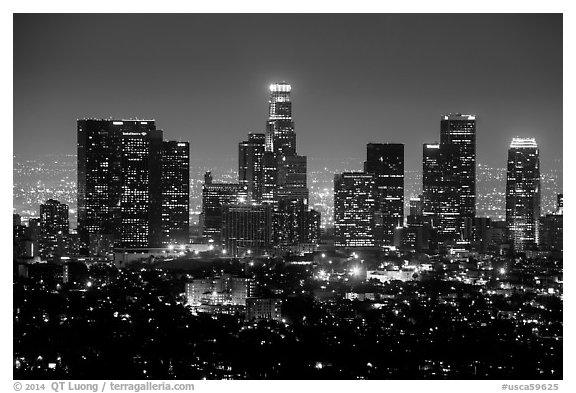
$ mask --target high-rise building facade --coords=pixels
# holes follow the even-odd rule
[[[227,204],[222,207],[222,233],[225,246],[231,256],[239,256],[239,249],[249,250],[251,254],[258,255],[262,253],[270,247],[272,238],[272,217],[271,206],[266,204],[254,204],[247,203],[243,204]]]
[[[294,129],[294,123],[292,119],[291,85],[282,81],[281,83],[274,83],[270,85],[269,111],[269,115],[266,127],[266,150],[274,153],[276,157],[296,155],[296,135]]]
[[[265,151],[263,158],[263,177],[262,200],[263,203],[267,203],[272,205],[276,205],[277,174],[277,162],[273,151]]]
[[[248,195],[246,185],[230,183],[214,183],[211,173],[207,172],[205,175],[205,181],[202,194],[202,213],[201,217],[202,225],[202,233],[204,238],[209,241],[220,243],[223,239],[222,235],[223,221],[223,208],[227,205],[246,204]]]
[[[264,186],[264,157],[266,142],[266,138],[265,134],[254,133],[250,133],[247,140],[239,143],[239,168],[238,172],[239,180],[239,184],[247,186],[248,199],[257,203],[261,203]]]
[[[375,175],[369,173],[359,172],[346,172],[341,174],[336,174],[334,178],[334,212],[335,234],[335,245],[343,247],[372,247],[376,245],[374,233],[374,214],[376,206],[375,194],[376,186]]]
[[[433,220],[438,218],[440,201],[439,195],[442,185],[442,178],[440,158],[440,143],[427,143],[423,145],[422,190],[423,215]]]
[[[289,188],[298,188],[307,189],[307,157],[305,156],[293,155],[295,156],[282,156],[278,161],[277,185],[280,187]]]
[[[170,209],[170,203],[163,208],[163,191],[174,188],[167,187],[170,181],[162,182],[164,148],[162,130],[157,130],[154,120],[111,120],[90,119],[78,121],[78,233],[81,241],[87,249],[96,249],[100,247],[90,247],[90,239],[112,239],[115,247],[134,249],[160,247],[165,241],[163,234],[163,217]],[[186,165],[186,161],[171,156],[167,162],[172,168],[167,173],[176,173],[176,165]],[[190,184],[179,184],[177,187],[188,188]],[[180,205],[184,205],[183,196],[179,195]],[[181,176],[183,181],[187,181],[185,176]],[[179,168],[180,173],[187,169]]]
[[[40,255],[44,258],[50,260],[62,255],[65,245],[66,238],[69,232],[69,210],[67,205],[53,199],[49,199],[45,203],[40,205],[40,222],[41,234]]]
[[[423,190],[424,216],[429,219],[438,234],[438,238],[441,243],[452,242],[464,238],[466,230],[465,223],[475,217],[476,175],[476,115],[449,114],[441,117],[441,126],[440,143],[428,143],[423,145],[423,178],[422,182]]]
[[[459,212],[462,217],[474,217],[476,212],[475,204],[476,200],[476,115],[450,114],[442,116],[440,141],[441,145],[452,145],[456,150],[453,164],[455,182],[458,189],[459,207]]]
[[[515,253],[533,249],[538,242],[539,234],[538,226],[540,215],[540,174],[539,151],[535,138],[513,138],[508,153],[508,160],[506,192],[506,218],[509,240]]]
[[[548,214],[540,218],[539,248],[545,250],[561,252],[563,251],[563,194],[557,194],[557,205],[555,210],[552,214]]]
[[[270,84],[269,115],[266,125],[266,144],[264,158],[263,202],[271,204],[273,209],[273,242],[279,246],[291,246],[307,242],[316,236],[307,234],[309,209],[308,202],[307,173],[307,158],[297,154],[296,143],[296,137],[292,115],[291,88],[289,84],[283,82]]]
[[[161,185],[162,165],[162,131],[156,129],[154,123],[150,121],[121,121],[119,125],[122,135],[122,175],[121,179],[122,189],[120,201],[120,235],[119,248],[137,248],[160,247],[162,242],[162,189]]]
[[[77,125],[78,195],[78,232],[83,243],[88,246],[90,233],[97,233],[112,234],[117,239],[119,231],[118,219],[120,215],[120,198],[122,191],[121,177],[122,135],[118,127],[113,127],[113,121],[107,120],[87,119],[89,120],[78,120]],[[124,123],[119,121],[115,123]]]
[[[378,245],[392,245],[394,240],[394,231],[403,225],[404,217],[404,145],[397,143],[371,143],[367,145],[367,158],[364,164],[364,169],[366,173],[371,173],[375,175],[376,189],[376,196],[375,194],[376,206],[375,213],[378,217],[375,236]]]
[[[293,155],[295,156],[282,156],[277,163],[277,185],[275,198],[274,231],[274,243],[280,246],[287,246],[308,243],[307,224],[309,192],[307,186],[307,160],[305,156]]]
[[[188,142],[172,141],[163,141],[162,160],[162,245],[186,244],[189,240],[189,207],[190,183],[189,176],[190,150]]]

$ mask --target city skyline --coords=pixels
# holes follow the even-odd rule
[[[564,377],[562,55],[562,14],[218,14],[30,14],[14,14],[14,86],[12,338],[12,377],[18,380],[64,379],[133,380],[504,380],[530,381],[530,385],[502,384],[497,388],[557,390]],[[14,383],[14,389],[44,389],[44,385]]]
[[[310,157],[362,157],[364,148],[357,140],[376,143],[404,143],[406,170],[420,169],[422,143],[434,142],[438,134],[438,116],[449,113],[470,113],[478,116],[477,161],[495,167],[506,167],[506,144],[514,137],[533,137],[540,141],[541,157],[562,157],[562,15],[438,15],[280,15],[270,16],[187,15],[104,15],[98,21],[123,17],[123,26],[138,24],[138,34],[112,27],[98,36],[89,32],[94,15],[15,16],[15,96],[14,155],[21,158],[34,157],[48,150],[54,153],[74,153],[73,141],[67,135],[77,117],[154,118],[176,139],[191,141],[191,156],[197,158],[235,155],[235,145],[218,143],[224,138],[242,141],[249,132],[265,133],[263,101],[268,83],[281,80],[291,83],[301,154]],[[300,29],[288,35],[261,27],[233,27],[255,19],[265,28],[271,22],[299,23]],[[140,53],[146,41],[152,49],[144,61],[131,68],[133,54]],[[115,59],[115,68],[92,54],[100,51]],[[204,41],[195,37],[194,28],[214,32]],[[166,26],[161,38],[153,36],[154,26]],[[87,26],[71,35],[64,34],[79,23]],[[450,26],[463,28],[458,36],[448,34]],[[59,27],[46,32],[40,27],[57,22]],[[246,64],[260,54],[261,60],[252,68]],[[226,52],[237,40],[242,40],[238,49]],[[109,46],[112,34],[123,39]],[[324,27],[323,34],[310,30],[318,25]],[[543,169],[556,164],[544,158]],[[213,31],[224,24],[230,28],[224,32]],[[232,54],[234,61],[224,58],[223,52]],[[278,47],[263,44],[276,39]],[[231,37],[229,31],[238,31],[239,37]],[[447,62],[443,50],[455,61]],[[211,45],[223,51],[207,51]],[[25,143],[33,135],[36,143]],[[277,50],[286,47],[286,56]],[[490,32],[483,29],[490,22]],[[301,39],[305,33],[310,42]]]

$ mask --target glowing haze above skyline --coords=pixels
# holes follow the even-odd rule
[[[298,153],[313,158],[364,158],[367,142],[397,142],[406,144],[406,169],[421,168],[422,144],[439,140],[441,113],[468,113],[477,115],[477,161],[497,167],[505,167],[506,153],[514,136],[536,138],[543,164],[562,157],[562,14],[399,15],[395,14],[237,14],[145,14],[135,15],[63,14],[14,15],[14,155],[25,158],[55,153],[76,154],[76,118],[153,118],[167,139],[190,140],[192,159],[237,157],[238,144],[250,132],[263,132],[267,118],[269,83],[285,81],[291,85]]]

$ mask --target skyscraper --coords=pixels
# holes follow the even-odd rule
[[[201,215],[203,237],[209,241],[219,243],[223,240],[222,236],[223,220],[223,208],[227,205],[245,204],[247,201],[247,186],[245,185],[230,183],[214,183],[211,173],[207,172],[205,175],[205,181],[202,194],[202,217]]]
[[[458,190],[459,208],[459,214],[463,217],[474,217],[476,211],[475,206],[476,180],[475,182],[476,166],[476,115],[450,114],[442,116],[440,141],[441,145],[450,145],[454,146],[456,150],[456,154],[453,167],[455,171],[454,176]]]
[[[263,203],[267,203],[272,205],[276,205],[277,171],[277,162],[273,151],[265,151],[263,158],[263,177],[262,200]]]
[[[69,232],[69,210],[67,205],[53,199],[49,199],[45,203],[40,205],[41,250],[41,256],[51,261],[56,257],[61,256],[65,245],[65,239]]]
[[[277,205],[274,213],[273,228],[273,239],[275,244],[280,247],[295,245],[303,243],[308,243],[309,236],[307,232],[308,228],[307,221],[308,218],[307,189],[289,189],[291,190],[281,189],[277,198]],[[301,191],[307,195],[299,195],[295,193]],[[283,191],[287,191],[284,195]]]
[[[163,142],[162,161],[162,246],[188,243],[189,229],[189,196],[190,190],[189,173],[190,151],[188,142],[170,141]]]
[[[422,196],[423,200],[423,215],[431,219],[432,222],[438,219],[440,200],[439,195],[442,185],[442,177],[440,159],[440,143],[425,143],[423,147],[422,186],[423,192]]]
[[[308,242],[307,225],[308,204],[309,192],[307,186],[307,161],[305,156],[293,155],[295,156],[283,156],[278,160],[277,181],[275,212],[274,219],[274,239],[275,243],[282,246],[295,245]]]
[[[308,223],[307,157],[297,155],[296,138],[292,116],[291,86],[285,82],[270,84],[269,115],[266,125],[265,150],[263,161],[263,193],[262,202],[270,204],[273,210],[273,240],[276,245],[283,246],[289,246],[307,242],[312,238],[317,239],[316,235],[311,236],[307,233]]]
[[[506,219],[509,239],[512,245],[513,250],[517,252],[531,249],[538,243],[539,233],[538,223],[540,216],[540,182],[539,151],[535,138],[513,138],[508,153],[508,161],[506,195]]]
[[[119,248],[137,248],[160,247],[162,242],[162,189],[161,185],[162,165],[162,131],[156,129],[153,121],[122,121],[113,123],[113,126],[118,126],[122,134],[122,175],[121,179],[122,189],[120,204],[121,211],[120,220],[120,235]]]
[[[375,174],[360,172],[346,172],[341,174],[336,174],[334,178],[334,212],[335,234],[335,245],[345,247],[370,247],[375,246],[374,227],[374,214],[376,206],[375,194],[376,187]]]
[[[367,146],[367,158],[364,164],[365,173],[373,173],[375,176],[376,193],[375,197],[376,203],[375,213],[379,216],[375,234],[378,245],[392,245],[394,240],[394,232],[396,228],[403,225],[404,215],[404,145],[397,143],[369,143]]]
[[[289,188],[298,188],[307,189],[307,157],[305,156],[293,155],[295,156],[282,156],[278,161],[277,185],[280,187]]]
[[[271,237],[272,221],[271,206],[266,204],[227,204],[222,206],[222,232],[224,244],[230,255],[235,256],[239,256],[238,248],[243,248],[248,251],[257,255],[270,247],[272,238]]]
[[[555,210],[552,214],[548,214],[540,218],[539,248],[541,249],[553,251],[563,251],[563,194],[557,194],[557,205]]]
[[[269,88],[270,89],[269,108],[269,117],[266,126],[266,150],[274,153],[277,159],[282,156],[291,156],[296,155],[296,135],[294,129],[294,123],[292,119],[291,86],[285,82],[279,83],[272,83]]]
[[[247,140],[239,143],[239,167],[238,172],[239,180],[239,184],[247,186],[248,199],[257,203],[261,203],[264,186],[264,157],[266,141],[266,134],[250,133]]]
[[[424,216],[429,218],[438,233],[438,238],[441,243],[453,242],[465,236],[465,221],[475,218],[475,208],[476,122],[476,115],[449,114],[441,117],[441,126],[440,143],[428,143],[423,145],[423,184]]]
[[[110,234],[117,238],[119,231],[118,219],[120,215],[120,196],[122,191],[121,176],[122,135],[118,127],[112,127],[113,120],[106,120],[89,119],[77,121],[78,194],[78,231],[81,241],[88,247],[90,233]]]
[[[460,212],[460,202],[456,171],[458,156],[458,150],[450,144],[444,145],[437,143],[423,144],[423,184],[423,212],[425,221],[430,223],[438,234],[438,240],[443,243],[454,241],[460,237],[462,218]]]
[[[154,120],[109,120],[89,119],[78,121],[78,230],[80,239],[88,249],[99,248],[90,246],[90,238],[98,242],[102,239],[111,239],[116,247],[137,249],[161,246],[163,242],[162,223],[162,216],[170,210],[170,202],[162,209],[163,190],[170,190],[168,194],[178,192],[169,186],[170,180],[162,181],[163,169],[172,174],[186,169],[175,166],[186,163],[172,155],[167,161],[168,166],[164,168],[162,156],[164,151],[162,131],[156,129]],[[181,189],[188,188],[188,184],[178,184]],[[187,178],[180,172],[182,182]],[[174,215],[180,207],[175,207]],[[165,202],[172,197],[166,196]]]

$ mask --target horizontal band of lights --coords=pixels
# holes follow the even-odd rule
[[[476,115],[470,115],[454,114],[450,114],[448,115],[444,115],[442,116],[443,120],[474,120],[476,119]]]
[[[269,88],[271,92],[290,92],[291,90],[291,85],[283,83],[276,83],[270,85]]]
[[[511,143],[510,148],[538,148],[535,138],[520,138],[516,137],[518,138],[513,138]]]

